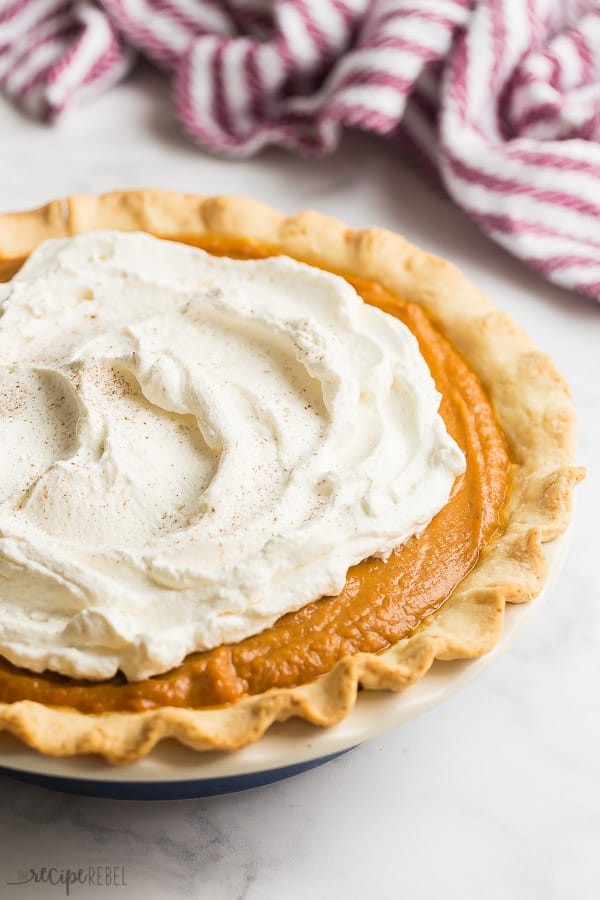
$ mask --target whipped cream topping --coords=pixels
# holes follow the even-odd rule
[[[349,567],[372,555],[387,556],[394,547],[419,534],[448,500],[455,477],[464,471],[464,458],[438,414],[440,398],[413,335],[399,320],[367,305],[344,279],[284,257],[246,262],[214,257],[198,249],[137,233],[95,232],[42,244],[12,281],[0,288],[0,653],[16,665],[92,679],[106,679],[119,669],[132,681],[176,667],[188,653],[243,639],[320,596],[339,593]]]

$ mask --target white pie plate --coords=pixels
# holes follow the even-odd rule
[[[0,773],[24,781],[59,790],[107,798],[159,800],[209,796],[253,788],[285,778],[321,764],[380,734],[395,728],[437,705],[475,677],[509,647],[524,625],[541,607],[551,592],[566,558],[569,540],[566,534],[546,547],[549,566],[548,578],[541,593],[529,603],[508,606],[502,636],[496,647],[484,657],[474,660],[436,663],[420,682],[398,694],[386,692],[361,692],[353,710],[340,724],[327,728],[320,728],[297,719],[276,725],[257,743],[243,750],[232,753],[215,752],[197,753],[171,740],[162,742],[148,757],[127,766],[111,767],[96,756],[57,758],[44,756],[24,746],[16,739],[4,733],[0,734]]]

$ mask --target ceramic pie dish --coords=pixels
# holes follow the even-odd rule
[[[323,597],[287,613],[257,634],[190,655],[171,670],[129,681],[120,676],[95,682],[58,671],[59,675],[4,662],[0,670],[0,728],[49,756],[97,753],[113,764],[142,758],[167,737],[198,751],[236,750],[253,744],[273,725],[296,717],[321,727],[339,724],[354,708],[358,690],[403,692],[428,674],[434,661],[469,660],[488,654],[501,638],[506,604],[522,604],[539,595],[549,575],[543,544],[563,535],[570,518],[572,489],[583,474],[574,464],[574,413],[568,391],[551,362],[506,315],[498,311],[454,266],[413,246],[398,236],[375,228],[357,232],[316,213],[306,212],[287,218],[253,201],[233,198],[207,198],[156,191],[133,191],[97,197],[75,196],[31,212],[0,216],[0,277],[7,281],[44,240],[97,233],[145,232],[180,245],[194,245],[217,257],[260,260],[284,255],[349,280],[363,299],[405,322],[416,337],[441,394],[443,420],[466,456],[466,472],[456,480],[449,500],[420,535],[412,537],[386,560],[369,559],[352,567],[340,595]],[[9,578],[23,566],[10,558]],[[76,302],[95,302],[86,289]]]

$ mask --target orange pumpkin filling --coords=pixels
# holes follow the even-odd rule
[[[0,659],[0,703],[26,699],[96,713],[119,710],[143,710],[163,706],[203,708],[228,704],[269,689],[303,684],[331,670],[337,661],[348,654],[382,651],[412,633],[447,600],[458,583],[469,573],[499,526],[511,468],[505,440],[480,381],[418,305],[397,298],[375,282],[344,275],[366,301],[401,319],[414,333],[442,397],[440,411],[448,430],[467,456],[467,472],[456,480],[451,498],[420,537],[412,539],[392,553],[387,562],[371,558],[350,569],[344,589],[338,596],[321,598],[279,619],[273,627],[238,643],[191,655],[172,671],[140,682],[127,683],[122,675],[101,683],[70,679],[53,673],[35,674]],[[204,236],[197,238],[180,238],[212,253],[240,258],[273,256],[277,251],[249,240]],[[20,261],[0,263],[0,280],[7,280],[19,269]]]

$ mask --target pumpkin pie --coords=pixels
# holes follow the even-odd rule
[[[567,387],[547,356],[452,265],[379,228],[356,231],[312,211],[286,217],[249,199],[198,196],[148,190],[66,198],[36,210],[0,216],[0,351],[3,357],[0,422],[5,448],[14,442],[0,499],[0,727],[47,754],[100,753],[111,763],[135,761],[168,736],[198,750],[240,748],[260,738],[273,722],[299,716],[322,727],[337,722],[352,709],[359,689],[400,691],[421,678],[435,660],[475,658],[489,651],[500,637],[505,604],[526,602],[539,592],[547,575],[543,544],[563,533],[570,519],[572,489],[584,474],[574,461],[574,413]]]

